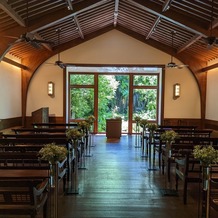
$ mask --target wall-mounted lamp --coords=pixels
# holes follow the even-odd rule
[[[176,99],[180,97],[181,88],[179,83],[175,83],[177,84],[174,84],[173,89],[173,98]]]
[[[48,94],[50,97],[54,97],[54,83],[50,81],[49,83],[48,81]]]

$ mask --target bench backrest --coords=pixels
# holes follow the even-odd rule
[[[47,188],[48,184],[48,180],[41,181],[37,181],[15,180],[0,180],[0,214],[10,214],[21,215],[28,214],[32,216],[33,214],[35,218],[35,216],[39,211],[39,209],[45,206],[48,198]]]

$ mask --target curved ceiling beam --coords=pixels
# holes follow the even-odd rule
[[[25,27],[25,21],[15,12],[13,8],[10,7],[10,4],[9,6],[7,2],[9,2],[5,0],[1,0],[0,4],[0,8],[1,8],[13,19],[20,25],[24,27]]]

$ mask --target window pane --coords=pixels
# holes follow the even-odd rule
[[[80,74],[70,74],[70,85],[93,85],[94,83],[94,75]]]
[[[158,80],[156,79],[158,79],[157,75],[135,75],[133,78],[133,84],[136,86],[157,86],[158,82]]]
[[[70,94],[70,101],[71,109],[70,107],[71,115],[71,119],[87,118],[89,116],[94,114],[94,89],[90,88],[72,88]]]
[[[122,132],[127,132],[128,130],[128,115],[129,81],[129,76],[123,75],[99,75],[98,86],[98,132],[105,132],[106,130],[106,119],[110,118],[121,117],[122,119]]]
[[[157,119],[157,89],[134,89],[133,96],[133,120],[135,116],[140,116],[142,119],[155,120]]]

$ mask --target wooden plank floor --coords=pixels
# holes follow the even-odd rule
[[[79,193],[64,195],[60,191],[58,201],[58,218],[200,218],[198,211],[199,188],[195,185],[189,186],[188,197],[188,201],[187,205],[183,205],[182,196],[182,187],[179,187],[179,191],[178,196],[164,196],[162,190],[169,187],[166,184],[166,177],[161,174],[160,170],[149,170],[148,159],[142,156],[142,148],[135,148],[135,137],[123,135],[120,140],[113,140],[107,141],[105,135],[94,136],[93,146],[90,151],[92,157],[85,157],[85,164],[86,170],[79,170]],[[0,218],[27,218],[27,216],[8,216],[0,214]],[[210,218],[218,217],[218,212],[212,211]],[[40,214],[37,218],[43,218]],[[172,187],[175,185],[173,182]]]
[[[135,140],[134,136],[129,136],[123,135],[120,140],[107,141],[107,137],[103,136],[95,136],[93,145],[96,145],[91,150],[92,157],[85,157],[85,164],[86,170],[79,170],[79,193],[76,195],[65,195],[59,197],[59,218],[154,218],[158,217],[165,218],[195,218],[200,217],[198,210],[198,187],[190,187],[187,205],[183,205],[181,187],[177,196],[164,196],[162,190],[167,188],[165,176],[161,174],[160,170],[148,170],[148,158],[142,157],[141,148],[135,148]],[[218,213],[212,212],[211,217],[217,217]]]

